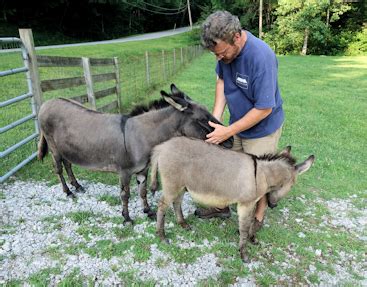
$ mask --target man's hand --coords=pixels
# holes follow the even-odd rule
[[[215,144],[219,144],[232,136],[230,127],[228,127],[209,121],[209,125],[214,128],[214,131],[206,135],[207,138],[206,142]]]

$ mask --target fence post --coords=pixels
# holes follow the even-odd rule
[[[181,46],[180,51],[180,55],[181,65],[183,65],[183,49]]]
[[[177,73],[176,72],[176,49],[173,49],[173,74]]]
[[[43,97],[40,83],[40,79],[38,67],[37,58],[35,51],[33,36],[31,29],[19,29],[19,34],[22,41],[28,53],[29,57],[29,66],[28,64],[30,78],[32,87],[32,91],[34,100],[35,108],[37,115],[41,105],[43,101]]]
[[[85,57],[82,57],[83,68],[85,81],[86,85],[88,100],[94,110],[96,110],[96,104],[94,92],[93,87],[93,81],[91,71],[90,61],[89,58]]]
[[[149,63],[149,58],[148,51],[146,51],[145,54],[146,70],[146,80],[148,87],[150,84],[150,78]]]
[[[164,81],[168,80],[167,79],[166,72],[165,57],[165,53],[163,49],[162,51],[162,61],[163,69]]]
[[[114,57],[113,59],[115,72],[116,76],[116,89],[117,99],[119,111],[121,114],[122,110],[121,97],[120,78],[120,73],[119,68],[118,57]]]

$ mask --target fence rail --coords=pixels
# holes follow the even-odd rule
[[[85,86],[87,94],[79,96],[71,96],[71,98],[83,104],[88,103],[92,109],[105,111],[105,112],[117,109],[121,111],[120,88],[120,79],[119,75],[118,62],[117,58],[96,58],[74,57],[50,56],[38,55],[36,59],[38,67],[41,70],[45,68],[56,68],[75,67],[80,68],[83,72],[83,76],[43,80],[36,84],[40,86],[42,93],[58,90],[73,88],[74,87]],[[101,99],[112,94],[116,94],[117,100],[113,101],[112,104],[108,104],[101,107],[97,107],[96,100]],[[96,74],[92,74],[92,68],[96,66],[110,66],[114,68],[114,72]],[[95,91],[94,83],[110,81],[115,80],[114,86],[97,91]]]

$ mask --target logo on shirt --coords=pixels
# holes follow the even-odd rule
[[[248,85],[249,77],[247,75],[243,75],[238,73],[236,73],[236,85],[244,89],[248,89]]]

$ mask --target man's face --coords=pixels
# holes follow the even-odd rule
[[[216,57],[218,61],[222,60],[225,64],[228,64],[232,62],[237,56],[240,52],[241,47],[240,46],[240,39],[241,37],[239,33],[236,33],[233,44],[230,44],[222,40],[216,40],[217,44],[211,51]]]

